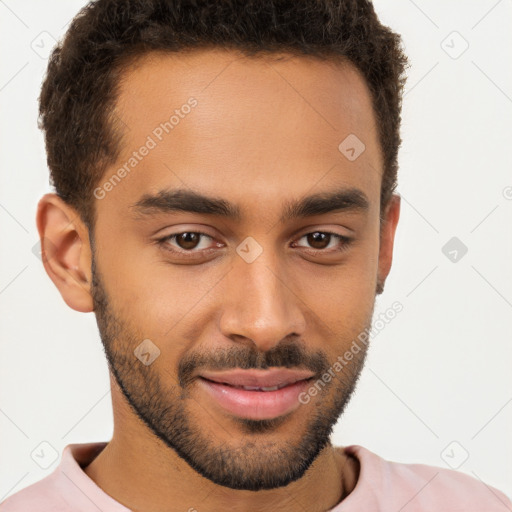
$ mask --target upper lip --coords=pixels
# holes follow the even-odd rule
[[[307,370],[301,370],[281,368],[264,370],[252,370],[236,369],[228,371],[203,371],[199,376],[214,382],[223,383],[235,386],[266,387],[273,387],[277,386],[281,387],[292,384],[299,381],[311,378],[315,375]]]

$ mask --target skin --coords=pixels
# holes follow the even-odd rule
[[[371,323],[376,294],[391,269],[394,238],[400,210],[400,198],[395,194],[380,214],[382,159],[370,94],[363,79],[354,66],[286,55],[251,59],[233,51],[206,50],[176,55],[146,55],[125,72],[115,111],[126,127],[118,161],[104,173],[107,180],[172,112],[194,96],[199,104],[102,199],[96,199],[95,248],[91,247],[88,230],[72,208],[54,194],[46,194],[39,202],[37,223],[46,257],[44,267],[68,306],[80,312],[95,312],[110,367],[115,434],[106,447],[84,470],[104,491],[134,511],[232,510],[327,511],[351,493],[358,479],[359,463],[329,442],[328,434],[349,398],[363,364],[365,351],[306,405],[274,423],[243,422],[219,408],[192,379],[180,388],[179,364],[197,354],[204,358],[193,370],[205,369],[223,353],[234,355],[230,368],[252,356],[284,362],[282,347],[292,345],[306,368],[317,354],[326,370]],[[241,221],[203,214],[174,212],[138,218],[130,207],[146,193],[177,186],[224,199],[241,207]],[[368,210],[340,211],[279,222],[285,203],[317,192],[329,192],[336,188],[357,188],[368,197]],[[173,418],[190,436],[202,452],[194,456],[215,473],[208,478],[191,467],[167,442],[173,434]],[[216,483],[216,458],[219,448],[229,449],[231,469],[246,478],[246,490]],[[303,449],[315,459],[300,472],[293,455],[320,415],[324,430]],[[355,161],[349,161],[337,148],[349,133],[356,134],[367,148]],[[160,349],[160,356],[149,366],[142,365],[132,350],[147,337]],[[353,238],[343,251],[333,251],[344,244],[333,237],[325,250],[305,234],[329,231]],[[175,239],[158,246],[155,239],[181,232],[202,232],[209,235],[194,246]],[[250,235],[263,249],[254,262],[248,264],[235,250]],[[165,250],[169,247],[197,252],[212,247],[212,253],[192,259]],[[136,412],[136,405],[154,419],[153,427]],[[295,479],[284,484],[287,467],[295,470]],[[274,477],[283,479],[280,486],[263,486]],[[158,437],[155,427],[168,428]]]

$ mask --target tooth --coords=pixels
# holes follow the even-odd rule
[[[265,387],[247,386],[243,386],[241,387],[245,390],[254,391],[274,391],[280,389],[279,386]]]

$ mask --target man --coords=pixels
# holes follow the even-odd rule
[[[67,445],[58,468],[51,475],[6,499],[0,510],[209,511],[296,511],[425,510],[503,511],[512,504],[502,493],[462,474],[430,466],[390,463],[360,446],[334,447],[328,437],[352,394],[365,360],[367,341],[363,336],[371,324],[376,294],[382,293],[392,262],[394,236],[399,217],[400,197],[395,194],[401,99],[406,61],[398,36],[380,24],[369,1],[353,1],[239,2],[159,0],[99,0],[88,5],[74,20],[62,44],[52,54],[40,99],[41,126],[45,132],[49,166],[57,194],[46,194],[39,203],[37,218],[46,271],[70,308],[83,312],[94,311],[110,369],[115,430],[111,442]],[[355,340],[363,340],[349,361],[342,358]]]

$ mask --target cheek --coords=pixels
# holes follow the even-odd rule
[[[101,268],[107,290],[116,308],[131,325],[136,326],[143,336],[166,344],[171,340],[175,344],[185,343],[186,334],[201,327],[212,318],[225,301],[225,294],[230,292],[222,284],[223,277],[229,270],[229,266],[215,261],[201,265],[171,265],[165,261],[165,254],[155,247],[141,247],[139,241],[126,236],[119,236],[118,232],[103,233],[103,244],[99,248],[101,255]],[[309,318],[309,322],[317,332],[322,330],[325,336],[332,338],[329,330],[344,339],[366,325],[374,304],[378,262],[378,229],[373,225],[337,265],[319,265],[300,259],[290,262],[285,274],[291,284],[299,305],[307,316],[309,307],[314,314]]]
[[[320,292],[309,294],[305,302],[316,315],[312,315],[310,319],[315,330],[322,333],[325,340],[329,339],[339,349],[339,344],[344,346],[354,339],[370,325],[372,316],[375,298],[375,280],[367,275],[361,275],[361,280],[352,272],[349,279],[336,279],[332,278],[322,287]]]
[[[146,248],[145,252],[135,250],[136,258],[127,254],[117,260],[116,265],[111,265],[112,279],[115,300],[125,320],[137,328],[144,338],[149,338],[160,347],[172,349],[166,351],[171,357],[187,347],[193,337],[189,334],[202,328],[209,319],[210,306],[215,296],[215,286],[228,269],[221,266],[204,267],[188,265],[174,266],[164,261],[164,256],[159,256],[156,249]]]
[[[300,291],[296,293],[302,298],[307,306],[316,314],[309,319],[315,325],[315,329],[323,331],[325,336],[336,344],[348,342],[366,329],[371,322],[375,300],[375,293],[377,281],[378,259],[378,250],[372,242],[360,245],[343,265],[327,267],[318,267],[311,273],[303,272],[296,282],[300,282]]]

